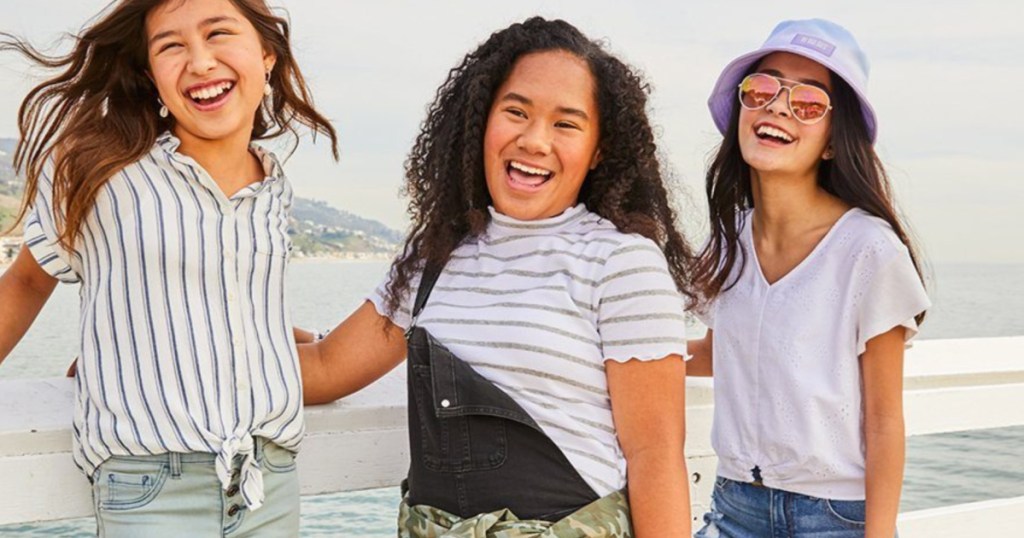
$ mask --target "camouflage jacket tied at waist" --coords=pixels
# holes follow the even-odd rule
[[[507,509],[481,514],[464,519],[439,509],[423,505],[410,506],[403,500],[401,504],[398,525],[398,538],[583,538],[592,537],[615,538],[633,538],[629,507],[625,489],[612,493],[587,505],[559,521],[553,522],[538,520],[521,520]]]

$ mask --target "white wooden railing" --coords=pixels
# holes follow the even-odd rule
[[[70,422],[73,386],[68,378],[30,380],[0,380],[0,525],[89,516],[92,510],[89,486],[70,458]],[[1024,336],[1018,337],[920,341],[907,354],[905,404],[908,436],[1024,425]],[[408,460],[403,372],[400,368],[372,386],[340,403],[306,408],[307,434],[298,460],[303,495],[396,486],[407,470]],[[1024,527],[1024,496],[900,514],[900,534],[905,538],[959,538],[969,536],[1008,536]],[[706,510],[716,462],[708,440],[713,409],[711,380],[691,379],[688,384],[687,447],[689,469],[693,483],[693,513],[696,519]]]

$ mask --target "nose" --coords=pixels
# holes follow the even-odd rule
[[[540,155],[545,155],[551,152],[552,139],[550,131],[540,121],[531,121],[521,133],[517,140],[517,147],[531,154]]]
[[[791,116],[791,110],[789,105],[790,87],[782,86],[775,97],[766,107],[766,109],[769,113],[776,114],[786,117]]]
[[[217,62],[212,52],[204,45],[199,45],[190,47],[189,69],[191,73],[200,75],[208,72],[216,66]]]

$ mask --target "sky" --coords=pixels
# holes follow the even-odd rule
[[[699,244],[706,232],[703,186],[704,165],[720,139],[705,105],[720,70],[735,57],[758,47],[778,20],[824,16],[852,30],[871,61],[869,96],[879,118],[877,149],[891,177],[899,206],[932,263],[1024,263],[1024,145],[1019,137],[1024,123],[1024,103],[1015,104],[1015,88],[1024,89],[1024,3],[1014,0],[938,1],[861,0],[856,2],[804,1],[720,1],[714,2],[590,0],[557,2],[533,0],[503,3],[484,1],[429,1],[271,0],[272,5],[286,8],[292,24],[293,48],[320,110],[333,122],[340,134],[341,161],[332,161],[327,143],[313,144],[307,136],[284,166],[299,196],[318,199],[401,230],[406,227],[406,200],[400,197],[404,160],[437,88],[451,67],[495,31],[535,14],[566,19],[644,73],[653,88],[650,112],[667,166],[673,173],[684,230]],[[0,29],[29,39],[36,45],[59,51],[62,32],[76,32],[108,3],[104,0],[4,0]],[[24,95],[42,76],[9,54],[0,56],[0,137],[17,137],[16,111]]]

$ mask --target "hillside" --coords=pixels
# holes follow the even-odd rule
[[[401,234],[376,221],[363,218],[349,212],[337,209],[322,201],[296,197],[292,208],[292,222],[293,244],[296,250],[308,255],[354,252],[384,254],[388,254],[394,251],[403,238]]]
[[[295,197],[294,201],[291,228],[295,256],[328,255],[346,257],[387,256],[394,252],[403,237],[401,233],[392,229],[377,221],[364,218],[349,212],[335,208],[323,201]],[[15,140],[0,138],[0,231],[5,230],[16,213],[24,182],[14,173],[12,162]]]

